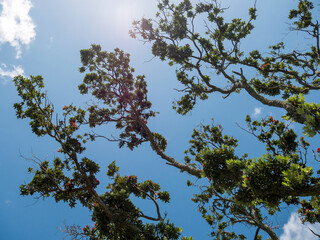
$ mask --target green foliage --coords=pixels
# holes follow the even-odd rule
[[[300,94],[299,95],[295,95],[288,99],[288,103],[289,102],[296,107],[296,113],[305,117],[303,129],[305,134],[313,138],[316,134],[320,133],[320,104],[313,103],[309,103],[305,102],[305,98],[304,95]],[[289,113],[283,117],[286,119],[289,120],[295,120],[295,118],[294,114]]]
[[[73,208],[79,203],[90,210],[95,226],[91,229],[87,226],[77,235],[91,239],[117,239],[178,239],[182,230],[163,218],[159,208],[158,201],[169,203],[170,197],[168,191],[161,191],[160,185],[150,180],[139,182],[136,176],[120,176],[119,170],[114,161],[109,164],[107,174],[111,180],[107,187],[107,192],[98,195],[97,187],[101,182],[95,177],[100,170],[99,164],[86,157],[78,158],[84,154],[85,149],[80,142],[85,143],[88,136],[93,140],[97,137],[91,133],[76,134],[82,124],[87,124],[92,127],[92,116],[97,113],[90,107],[88,111],[69,105],[64,106],[62,110],[62,121],[58,117],[58,113],[53,119],[54,107],[43,91],[44,86],[42,76],[26,78],[18,75],[14,80],[19,95],[23,101],[14,105],[18,118],[29,118],[32,131],[38,136],[48,136],[57,141],[60,147],[57,151],[63,158],[55,158],[51,167],[49,161],[34,160],[38,165],[37,169],[29,168],[28,172],[33,174],[33,179],[28,183],[20,186],[21,195],[37,195],[44,198],[53,197],[57,202],[62,201],[67,203]],[[146,126],[148,118],[155,113],[143,113],[146,109],[142,100],[147,96],[138,94],[142,92],[146,93],[146,83],[140,78],[136,81],[128,79],[128,73],[123,73],[126,77],[119,78],[112,88],[114,93],[110,93],[110,107],[116,106],[116,101],[111,99],[113,94],[124,93],[121,89],[115,90],[115,86],[123,86],[129,81],[128,85],[132,87],[132,96],[125,104],[130,105],[130,111],[125,110],[124,104],[111,112],[114,118],[118,117],[117,124],[124,122],[125,134],[134,131],[147,139]],[[153,202],[157,211],[157,217],[147,216],[130,201],[132,196]],[[158,147],[164,150],[166,146],[166,140],[158,133],[149,133],[149,137],[159,145]],[[91,62],[94,54],[83,54],[82,61],[87,64]],[[130,148],[143,141],[133,140],[133,143],[128,141],[126,145]],[[142,218],[158,222],[157,224],[143,223]],[[114,122],[109,117],[102,120],[106,122]],[[94,81],[92,81],[88,89],[92,88]],[[123,136],[118,141],[124,141]],[[89,79],[86,74],[85,80]]]
[[[289,18],[290,19],[298,18],[298,20],[294,22],[298,29],[301,29],[309,27],[311,24],[312,26],[312,16],[311,11],[314,7],[313,3],[309,1],[305,0],[300,0],[298,6],[298,10],[294,9],[290,11]]]
[[[177,78],[184,86],[184,94],[174,107],[179,114],[185,114],[193,109],[198,99],[205,101],[208,97],[208,93],[219,92],[227,96],[242,89],[246,90],[254,98],[261,101],[257,96],[259,94],[273,96],[281,96],[284,100],[293,95],[301,93],[306,94],[311,90],[319,90],[319,81],[317,67],[319,63],[319,47],[311,46],[310,50],[305,52],[294,51],[290,53],[285,53],[285,44],[281,42],[270,47],[270,54],[266,57],[257,50],[246,53],[240,50],[240,42],[249,35],[254,27],[253,22],[257,17],[255,7],[249,9],[249,18],[246,22],[238,18],[231,19],[228,23],[223,16],[226,9],[222,8],[215,0],[211,3],[200,3],[192,5],[190,1],[183,1],[177,5],[172,4],[168,1],[160,1],[156,20],[146,19],[134,22],[134,28],[130,34],[135,37],[140,36],[143,40],[152,42],[152,53],[164,61],[168,60],[169,65],[177,64],[180,68],[177,72]],[[298,18],[293,24],[303,29],[316,39],[319,37],[318,22],[312,22],[311,11],[313,7],[312,2],[300,0],[297,9],[290,12],[289,19]],[[206,32],[201,37],[195,26],[196,18],[207,17],[211,23],[210,27],[206,26]],[[205,73],[205,68],[213,68],[218,75],[222,74],[226,80],[226,84],[216,84],[214,80]],[[241,72],[233,70],[241,68],[255,72],[262,77],[247,80]],[[290,112],[295,112],[294,108],[285,107],[286,101],[281,106]],[[262,100],[263,104],[275,106],[275,102],[267,103]],[[304,118],[300,118],[298,122],[302,122]],[[308,77],[311,81],[307,82]],[[236,76],[240,77],[239,81]]]
[[[114,177],[114,176],[119,170],[119,169],[116,165],[114,160],[112,163],[108,165],[108,170],[107,175],[110,177]]]
[[[147,98],[147,85],[145,80],[145,76],[140,75],[135,78],[133,77],[134,69],[129,66],[129,55],[118,49],[113,52],[102,51],[100,45],[94,45],[89,49],[81,50],[81,61],[83,66],[80,68],[80,72],[90,71],[85,76],[83,82],[79,87],[80,93],[85,94],[90,93],[98,100],[100,104],[93,105],[88,109],[89,115],[89,127],[93,127],[111,122],[115,123],[116,128],[123,130],[120,136],[119,147],[126,145],[131,149],[146,141],[146,133],[140,121],[146,122],[151,117],[155,116],[155,112],[151,111],[151,103]]]

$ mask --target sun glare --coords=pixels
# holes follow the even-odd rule
[[[115,23],[121,32],[122,31],[126,31],[126,33],[131,29],[133,21],[138,19],[142,17],[140,16],[139,15],[139,9],[136,3],[135,4],[132,0],[130,1],[117,1],[114,15],[115,13]]]

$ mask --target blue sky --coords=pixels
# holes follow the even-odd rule
[[[244,118],[249,113],[255,118],[272,115],[278,119],[283,113],[275,109],[266,107],[242,94],[230,96],[227,100],[222,100],[221,95],[212,96],[205,102],[199,103],[194,111],[186,116],[179,116],[171,108],[172,101],[179,98],[179,94],[173,89],[181,87],[175,79],[175,70],[151,55],[150,45],[129,37],[128,33],[132,20],[144,17],[153,17],[156,11],[157,1],[151,0],[54,0],[0,0],[0,90],[1,102],[0,107],[2,131],[0,139],[0,188],[2,193],[0,197],[0,239],[48,239],[62,239],[64,235],[57,229],[65,224],[75,224],[83,226],[92,224],[90,214],[87,210],[80,207],[72,209],[61,203],[55,203],[52,199],[36,200],[31,197],[20,197],[19,192],[20,184],[28,182],[31,178],[26,169],[33,163],[21,157],[20,153],[28,159],[34,155],[42,160],[54,158],[57,154],[56,150],[59,146],[48,138],[37,138],[31,132],[27,120],[17,120],[12,105],[19,100],[11,80],[16,75],[43,75],[49,98],[55,105],[55,109],[61,109],[64,105],[73,104],[83,106],[89,98],[79,95],[77,88],[83,77],[78,71],[80,64],[80,49],[89,48],[92,43],[101,44],[104,50],[110,51],[117,47],[131,54],[131,65],[136,69],[136,73],[146,75],[149,92],[149,97],[153,104],[153,109],[161,113],[149,122],[150,128],[166,137],[168,141],[167,153],[182,162],[193,128],[202,123],[209,123],[212,117],[216,123],[222,123],[227,133],[239,139],[239,151],[248,152],[252,156],[260,156],[264,147],[256,144],[255,139],[236,126],[237,123],[244,125]],[[164,211],[168,212],[168,218],[183,228],[183,235],[192,236],[196,239],[208,239],[210,229],[197,211],[190,199],[197,189],[186,187],[186,181],[189,177],[166,165],[146,144],[135,150],[118,149],[117,144],[100,141],[88,145],[86,155],[101,164],[102,170],[98,178],[102,184],[108,182],[105,172],[106,165],[116,159],[122,174],[126,175],[133,174],[144,180],[150,179],[161,184],[163,190],[168,190],[171,194],[172,199],[170,203],[162,206]],[[287,18],[288,10],[294,7],[297,1],[289,0],[278,1],[272,0],[257,2],[258,13],[257,28],[242,46],[245,50],[266,49],[268,45],[284,40],[290,42],[289,47],[294,48],[298,46],[297,35],[288,31]],[[296,215],[292,215],[292,209],[286,209],[274,220],[280,227],[278,232],[282,240],[293,239],[315,239],[309,234],[307,227],[300,225]],[[254,1],[228,0],[223,3],[231,8],[227,11],[227,17],[243,17]],[[111,127],[98,130],[105,134],[111,134],[115,131]],[[152,213],[153,209],[144,202],[141,207]],[[251,239],[254,234],[244,227],[245,234]]]

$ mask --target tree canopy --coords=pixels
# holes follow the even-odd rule
[[[215,239],[246,239],[245,235],[233,230],[232,225],[247,225],[257,230],[254,239],[261,239],[260,232],[266,232],[271,239],[279,239],[270,220],[280,211],[283,204],[299,207],[298,213],[302,222],[320,223],[320,186],[319,169],[315,164],[320,158],[320,148],[310,145],[306,138],[315,138],[320,132],[320,104],[308,101],[308,95],[320,89],[320,42],[319,23],[314,12],[318,6],[311,1],[299,0],[296,8],[288,13],[291,31],[297,31],[308,37],[308,42],[299,49],[288,49],[285,42],[270,46],[268,52],[257,50],[247,52],[241,48],[242,41],[252,33],[259,12],[255,4],[248,11],[247,19],[234,18],[230,20],[223,16],[228,9],[223,7],[216,1],[193,3],[189,0],[182,0],[176,5],[167,0],[161,0],[158,4],[158,12],[152,20],[144,18],[134,22],[130,35],[152,45],[152,54],[176,69],[176,78],[183,86],[181,99],[175,102],[173,107],[178,114],[184,115],[196,108],[199,101],[206,101],[211,94],[221,94],[226,102],[231,94],[245,92],[253,99],[265,105],[282,109],[286,112],[279,121],[268,115],[259,121],[251,119],[249,115],[244,120],[247,126],[244,130],[265,145],[265,151],[257,158],[252,158],[246,153],[239,154],[237,150],[238,141],[235,137],[226,135],[221,124],[202,124],[193,131],[183,159],[177,159],[166,151],[167,143],[166,137],[148,127],[148,120],[157,116],[148,97],[147,82],[144,75],[135,75],[135,69],[131,67],[129,54],[119,49],[109,52],[102,50],[101,45],[93,45],[88,49],[81,50],[81,66],[78,70],[85,75],[79,87],[80,94],[90,94],[94,102],[85,108],[74,104],[64,106],[60,115],[56,114],[56,110],[46,93],[42,76],[15,77],[14,82],[22,101],[14,105],[18,119],[28,118],[33,133],[40,137],[48,137],[59,144],[61,156],[49,161],[38,161],[38,168],[28,168],[34,179],[20,187],[21,195],[34,195],[66,202],[72,207],[79,204],[88,209],[95,223],[93,228],[72,226],[67,226],[65,232],[75,239],[193,239],[183,236],[182,228],[169,221],[161,208],[161,202],[170,203],[170,194],[152,180],[140,181],[138,175],[122,176],[115,161],[109,163],[108,169],[103,169],[110,179],[105,192],[98,192],[97,187],[100,183],[96,176],[100,169],[99,163],[86,157],[86,143],[101,138],[118,143],[119,147],[133,150],[143,144],[149,144],[154,153],[160,156],[169,166],[177,169],[177,174],[186,174],[190,176],[187,186],[198,186],[197,179],[206,179],[192,199],[202,216],[212,228],[211,237]],[[156,210],[156,216],[149,216],[133,203],[132,196],[151,202]],[[110,122],[119,132],[118,136],[101,136],[93,130]],[[301,136],[291,126],[292,121],[304,131]],[[199,26],[199,20],[205,19],[203,26]]]

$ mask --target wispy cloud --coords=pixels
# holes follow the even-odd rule
[[[262,112],[262,108],[260,107],[261,108],[257,107],[254,109],[254,112],[252,116],[254,117],[258,117],[261,113]]]
[[[302,224],[297,214],[298,213],[292,213],[288,222],[284,225],[283,230],[283,234],[280,236],[280,240],[302,240],[300,239],[307,240],[315,240],[319,239],[308,229],[310,228],[314,230],[319,229],[320,225],[320,224]]]
[[[24,71],[21,66],[13,66],[13,69],[9,70],[8,70],[6,65],[4,64],[3,63],[0,67],[0,76],[3,83],[4,84],[6,84],[8,80],[13,78],[18,75],[24,75]]]
[[[11,206],[12,205],[12,201],[10,200],[5,200],[5,204],[8,206]]]
[[[22,45],[29,45],[36,35],[35,29],[35,25],[29,15],[29,12],[32,7],[32,3],[28,0],[0,0],[0,4],[2,5],[2,10],[0,14],[0,45],[8,43],[15,48],[16,52],[16,58],[21,58],[21,49]]]
[[[53,44],[54,40],[55,39],[51,36],[49,40],[49,43],[48,48],[51,48]]]

